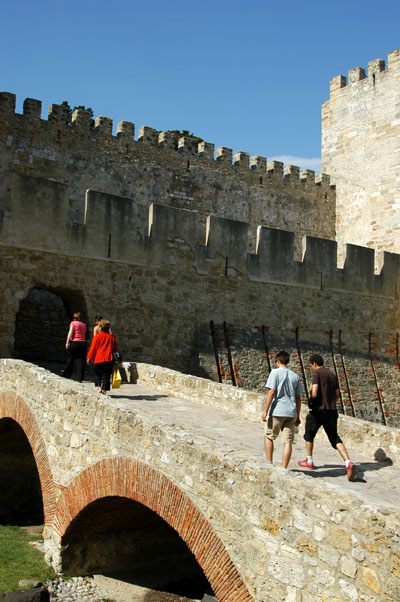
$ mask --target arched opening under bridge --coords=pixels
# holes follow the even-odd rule
[[[69,325],[73,312],[80,311],[85,321],[87,316],[86,304],[83,294],[79,291],[67,289],[44,287],[36,287],[31,289],[27,295],[21,302],[16,316],[14,338],[14,357],[39,364],[48,363],[64,363],[67,358],[65,343]]]
[[[116,498],[124,503],[137,502],[139,506],[135,504],[129,508],[141,509],[135,511],[134,516],[140,511],[154,520],[154,526],[161,519],[172,528],[192,553],[205,575],[219,602],[251,602],[253,598],[233,562],[223,542],[217,534],[211,524],[195,504],[188,494],[164,473],[148,464],[129,457],[113,457],[100,460],[79,473],[63,491],[55,509],[53,527],[60,538],[62,546],[58,548],[57,564],[65,571],[64,561],[69,572],[74,562],[63,555],[73,551],[63,546],[79,543],[75,537],[79,539],[84,531],[83,526],[78,520],[86,508],[91,511],[90,505],[96,510],[95,503],[106,498]],[[111,510],[96,516],[94,523],[102,528],[101,521],[105,521],[108,515],[111,526],[114,518],[118,516],[113,505],[114,501],[110,501]],[[73,537],[72,527],[78,535]],[[147,511],[151,511],[157,516],[149,515]],[[82,560],[86,552],[82,551]],[[158,551],[155,543],[155,553]]]
[[[21,525],[40,524],[44,522],[43,504],[41,486],[37,467],[31,446],[22,428],[13,419],[6,417],[0,419],[0,524],[16,524]]]
[[[201,599],[205,593],[212,594],[212,590],[200,566],[187,546],[174,529],[156,513],[144,505],[134,500],[117,496],[110,496],[96,500],[84,508],[73,520],[62,538],[62,563],[64,575],[81,575],[100,574],[143,587],[197,599]]]

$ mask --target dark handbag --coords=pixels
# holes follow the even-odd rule
[[[122,354],[119,352],[114,350],[114,342],[112,345],[113,361],[116,363],[121,363],[122,361]]]
[[[122,361],[122,356],[120,352],[114,351],[113,352],[113,361],[117,363],[123,362]]]

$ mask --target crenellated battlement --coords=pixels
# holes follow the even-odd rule
[[[399,111],[400,67],[400,48],[388,54],[387,63],[379,58],[368,63],[368,69],[357,67],[349,71],[347,79],[341,74],[331,80],[330,99],[322,105],[322,167],[331,177],[331,181],[336,187],[336,239],[340,245],[347,243],[361,244],[379,250],[400,253],[400,226],[398,206],[400,175],[400,164],[398,158],[400,128]]]
[[[70,126],[66,122],[66,111],[65,107],[55,104],[50,105],[47,120],[41,118],[42,108],[41,101],[29,98],[24,101],[22,115],[15,112],[16,98],[14,94],[3,91],[0,95],[0,119],[9,121],[14,118],[18,120],[17,127],[21,129],[25,125],[31,132],[36,120],[38,130],[48,128],[49,143],[53,141],[56,127],[58,136],[69,136],[71,142],[77,143],[77,138],[93,152],[93,143],[97,147],[96,151],[101,152],[101,146],[105,144],[114,145],[115,149],[119,147],[125,148],[128,143],[130,150],[141,145],[172,151],[192,157],[215,162],[215,167],[230,166],[234,169],[238,168],[268,173],[285,178],[301,180],[311,183],[329,185],[329,176],[322,174],[317,176],[310,170],[304,170],[304,176],[299,167],[287,165],[284,170],[278,162],[267,162],[267,158],[260,156],[250,156],[248,152],[238,151],[233,153],[232,149],[225,147],[215,148],[214,144],[188,136],[181,137],[174,132],[157,130],[147,126],[141,126],[138,130],[138,136],[135,140],[135,124],[127,121],[122,121],[117,124],[116,135],[113,135],[113,120],[105,116],[97,116],[92,127],[92,117],[84,110],[78,109],[73,112]]]
[[[385,69],[385,61],[379,58],[369,62],[367,72],[361,67],[354,68],[348,72],[348,78],[342,75],[338,75],[330,80],[330,92],[331,98],[340,90],[349,86],[357,85],[360,82],[374,86],[379,82],[382,77],[390,76],[390,74],[394,72],[398,73],[400,69],[400,48],[388,54],[387,67]]]
[[[146,228],[144,214],[151,203],[197,211],[204,225],[209,214],[249,223],[249,240],[255,244],[257,225],[295,231],[297,255],[300,255],[301,239],[304,235],[335,239],[335,188],[331,186],[329,176],[276,161],[268,161],[266,157],[224,147],[215,148],[215,144],[190,136],[181,136],[173,131],[160,131],[147,126],[138,127],[130,121],[122,121],[117,124],[115,135],[112,119],[103,115],[93,118],[87,111],[80,109],[73,111],[71,123],[67,124],[65,107],[54,103],[50,106],[47,119],[43,119],[41,102],[34,99],[25,99],[22,115],[16,112],[16,98],[13,93],[0,93],[0,157],[3,177],[0,181],[0,207],[8,208],[12,173],[19,173],[56,181],[68,186],[70,190],[69,222],[82,226],[84,218],[83,208],[86,190],[90,189],[125,198],[133,198],[142,209],[139,231],[143,233]]]
[[[65,185],[16,173],[13,178],[10,212],[2,218],[1,244],[9,246],[90,259],[98,259],[133,265],[159,267],[165,263],[184,264],[186,270],[194,270],[200,275],[233,278],[311,289],[318,291],[334,291],[366,296],[396,297],[400,279],[400,255],[385,253],[381,274],[374,274],[374,250],[347,244],[343,269],[337,266],[337,242],[308,236],[304,238],[302,261],[295,261],[294,233],[263,226],[258,227],[255,254],[248,249],[248,224],[212,215],[208,216],[206,224],[202,223],[197,212],[154,204],[150,206],[147,218],[147,235],[136,234],[141,209],[134,199],[118,197],[89,189],[86,194],[83,226],[68,223],[69,189]],[[29,213],[30,220],[23,219]]]

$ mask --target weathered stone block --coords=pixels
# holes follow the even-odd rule
[[[360,571],[362,575],[362,579],[361,582],[367,587],[371,590],[378,594],[380,593],[381,587],[377,573],[372,569],[368,567],[360,566]]]

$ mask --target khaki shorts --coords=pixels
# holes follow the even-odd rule
[[[268,416],[267,422],[265,424],[265,437],[271,440],[275,440],[278,436],[281,431],[282,433],[282,443],[292,443],[294,439],[294,431],[295,425],[297,418],[290,417],[286,417]]]

